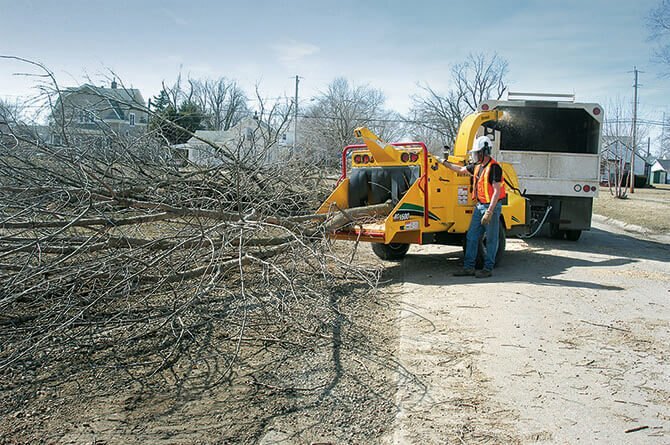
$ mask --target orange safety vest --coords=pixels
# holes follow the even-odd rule
[[[474,171],[474,186],[472,192],[472,197],[475,201],[487,204],[490,203],[494,190],[492,185],[489,181],[491,165],[499,165],[492,157],[487,164],[483,166],[480,164],[476,164]],[[499,197],[499,201],[506,197],[506,193],[504,181],[504,176],[503,178]]]

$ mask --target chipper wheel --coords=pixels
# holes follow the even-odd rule
[[[390,261],[398,261],[403,259],[409,250],[410,244],[394,243],[386,244],[376,243],[372,243],[372,250],[380,259]]]

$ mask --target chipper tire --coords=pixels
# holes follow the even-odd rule
[[[388,261],[398,261],[403,259],[406,255],[408,251],[410,246],[409,244],[395,243],[386,244],[376,243],[372,243],[372,250],[380,259]]]

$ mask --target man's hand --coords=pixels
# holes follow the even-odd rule
[[[489,210],[487,210],[483,216],[481,220],[481,224],[485,226],[489,224],[491,220],[492,216],[492,212]]]

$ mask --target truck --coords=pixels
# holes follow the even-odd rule
[[[477,107],[479,111],[502,111],[501,119],[485,122],[478,131],[494,140],[493,156],[496,160],[513,166],[518,176],[519,186],[524,197],[528,199],[531,220],[548,224],[550,237],[578,241],[582,231],[591,229],[591,221],[593,201],[599,194],[601,131],[604,113],[601,106],[596,103],[577,103],[574,95],[543,93],[515,93],[509,92],[507,100],[486,100]]]
[[[354,134],[364,142],[345,147],[342,152],[341,176],[334,190],[318,209],[317,214],[333,215],[345,224],[328,223],[330,238],[372,243],[373,252],[384,260],[399,260],[405,256],[411,244],[442,244],[463,246],[474,208],[471,176],[450,170],[420,142],[385,143],[367,128],[357,128]],[[529,201],[522,195],[514,165],[501,162],[508,192],[502,206],[496,262],[499,262],[505,250],[506,237],[529,232]],[[474,139],[485,123],[490,125],[503,118],[504,112],[499,110],[481,110],[466,117],[460,125],[453,152],[447,158],[452,163],[466,165]],[[484,234],[479,241],[478,260],[480,267],[486,252],[486,238]]]

